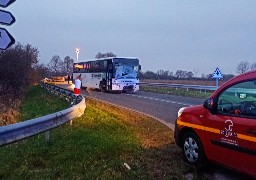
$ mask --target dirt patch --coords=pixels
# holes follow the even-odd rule
[[[17,110],[12,109],[8,109],[1,104],[0,106],[1,110],[0,117],[0,126],[4,126],[9,124],[13,124],[17,122],[17,118],[18,114],[19,114]],[[2,112],[3,108],[6,111]]]
[[[13,124],[17,122],[17,118],[19,114],[19,109],[20,101],[18,100],[12,101],[14,100],[10,100],[10,102],[8,103],[2,103],[0,100],[0,126],[4,126],[9,124]]]

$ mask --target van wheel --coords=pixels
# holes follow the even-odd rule
[[[182,151],[184,159],[189,165],[196,166],[201,164],[204,162],[205,158],[204,152],[202,144],[200,140],[196,134],[192,132],[187,132],[183,137],[182,142],[183,148],[182,146]]]

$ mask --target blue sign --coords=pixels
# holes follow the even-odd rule
[[[3,7],[4,8],[8,6],[14,2],[16,1],[14,0],[0,0],[0,7]]]
[[[5,50],[9,47],[15,43],[15,40],[7,30],[3,28],[0,28],[0,50]],[[14,23],[16,21],[14,16],[9,12],[8,11],[0,10],[0,24],[6,25],[10,25]],[[8,6],[14,2],[16,0],[0,0],[0,7],[2,7],[4,8]]]
[[[0,28],[0,50],[5,50],[9,47],[15,43],[15,40],[11,35],[6,29]]]
[[[219,69],[220,68],[216,68],[216,69],[212,77],[213,78],[217,78],[220,79],[218,78],[223,78],[223,77]]]
[[[10,25],[14,23],[15,22],[15,18],[10,12],[6,11],[0,10],[0,24],[6,25]]]

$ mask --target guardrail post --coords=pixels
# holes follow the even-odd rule
[[[49,143],[50,139],[50,131],[46,131],[45,133],[44,131],[45,142],[48,143]]]

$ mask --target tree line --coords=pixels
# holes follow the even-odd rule
[[[19,106],[18,104],[22,101],[26,90],[29,86],[39,83],[42,79],[46,77],[57,76],[63,76],[72,73],[73,59],[68,56],[66,56],[63,61],[58,55],[54,55],[50,61],[47,65],[40,63],[39,58],[39,52],[37,48],[29,44],[24,44],[18,43],[10,48],[4,51],[0,51],[0,107],[6,107],[11,108]]]
[[[71,75],[73,70],[73,66],[74,60],[68,56],[65,57],[64,60],[61,59],[59,55],[54,55],[50,60],[50,62],[46,65],[48,70],[47,77],[54,76],[60,76]],[[95,55],[95,57],[96,59],[110,57],[116,57],[116,55],[114,53],[110,52],[103,53],[99,52]]]
[[[30,44],[24,45],[18,43],[11,48],[5,51],[0,52],[0,94],[1,94],[0,98],[1,102],[5,102],[9,103],[9,101],[21,97],[23,93],[27,86],[31,85],[38,82],[43,76],[44,67],[39,64],[38,58],[39,52],[36,48],[31,46]]]
[[[174,73],[168,70],[159,70],[156,72],[150,71],[142,72],[141,70],[139,78],[144,79],[161,79],[165,80],[172,79],[204,79],[204,80],[212,78],[212,74],[202,74],[200,78],[195,75],[197,74],[197,70],[191,71],[178,70]],[[63,62],[61,59],[58,55],[54,55],[50,61],[47,66],[49,71],[50,76],[51,75],[61,75],[72,74],[72,63],[75,61],[68,56],[65,57]],[[237,66],[236,72],[239,74],[252,70],[256,69],[256,62],[251,65],[246,61],[241,61]],[[98,52],[95,56],[96,59],[110,57],[116,57],[116,55],[112,52],[108,52],[104,53]],[[230,79],[235,76],[232,74],[223,74],[223,80],[226,81]]]
[[[140,79],[154,79],[169,80],[186,79],[188,80],[201,79],[203,80],[212,79],[212,74],[202,74],[202,76],[200,77],[195,77],[194,73],[191,71],[189,71],[177,70],[175,74],[172,72],[168,70],[164,71],[165,70],[158,70],[157,72],[149,71],[144,72],[140,72],[140,76],[139,74]],[[223,74],[223,80],[225,81],[230,79],[235,76],[231,74]]]
[[[237,65],[236,71],[239,75],[240,74],[247,72],[251,70],[256,70],[256,63],[253,63],[250,65],[251,64],[246,61],[243,61],[241,62]]]

